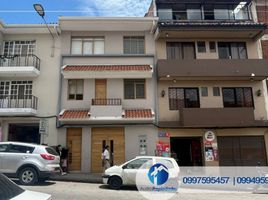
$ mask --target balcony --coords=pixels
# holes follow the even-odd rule
[[[242,126],[246,126],[255,125],[254,112],[253,108],[184,108],[180,110],[180,122],[182,126],[195,127],[221,127]]]
[[[93,119],[118,118],[122,118],[122,100],[120,99],[92,99],[90,113],[91,118]]]
[[[32,95],[0,95],[0,116],[33,116],[37,114],[37,110],[38,98]]]
[[[16,76],[23,77],[37,77],[40,73],[40,60],[37,56],[33,55],[16,55],[12,56],[6,55],[0,55],[0,77],[12,77]]]
[[[158,76],[159,80],[174,80],[172,79],[181,80],[245,80],[258,81],[266,79],[268,76],[268,60],[262,59],[213,59],[179,60],[169,60],[165,59],[163,60],[158,60],[157,64]]]

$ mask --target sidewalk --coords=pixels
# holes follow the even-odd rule
[[[80,172],[74,173],[73,172],[65,175],[55,175],[50,177],[50,180],[59,181],[77,182],[92,183],[102,183],[102,174],[90,173],[78,173]]]

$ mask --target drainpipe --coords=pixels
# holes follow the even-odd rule
[[[58,96],[57,111],[57,115],[60,113],[61,109],[62,93],[62,86],[63,76],[61,72],[61,68],[63,65],[63,57],[61,54],[60,59],[59,75],[59,89]],[[56,117],[56,128],[60,128],[60,126],[61,126],[59,121],[58,118],[59,117]]]

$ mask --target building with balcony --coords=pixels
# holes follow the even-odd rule
[[[68,163],[70,171],[102,172],[102,165],[101,154],[106,145],[110,145],[111,159],[111,165],[119,164],[138,155],[154,155],[156,138],[156,129],[153,124],[155,120],[155,88],[156,84],[154,62],[154,40],[152,32],[154,18],[122,18],[60,17],[59,21],[61,29],[62,56],[61,65],[61,76],[62,74],[60,101],[58,139],[59,143],[68,147],[69,151],[69,159]]]
[[[59,76],[60,72],[57,68],[60,58],[59,43],[56,34],[57,25],[49,25],[49,27],[55,35],[55,45],[58,49],[50,49],[53,45],[51,36],[48,31],[46,25],[32,25],[28,24],[20,25],[5,24],[1,22],[0,25],[0,141],[16,141],[34,143],[46,143],[52,145],[57,145],[56,123],[58,91],[59,87]],[[45,119],[47,127],[45,133],[40,136],[39,129],[40,120]]]
[[[267,89],[265,80],[268,76],[268,61],[261,59],[262,55],[257,43],[263,35],[267,25],[256,21],[254,17],[255,4],[250,1],[224,0],[219,3],[215,1],[204,1],[154,0],[146,16],[158,16],[159,20],[154,30],[154,37],[156,41],[157,95],[157,105],[158,141],[170,147],[170,155],[176,158],[180,166],[254,166],[259,162],[263,165],[267,165],[268,136],[267,131]]]

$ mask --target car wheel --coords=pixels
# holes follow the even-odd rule
[[[108,183],[110,188],[112,189],[116,189],[117,190],[121,188],[122,184],[122,179],[120,177],[116,176],[112,176],[111,178],[110,176]]]
[[[35,183],[38,179],[38,177],[37,173],[35,169],[30,167],[26,167],[28,168],[24,168],[20,171],[19,176],[19,180],[21,184],[26,185],[31,185]]]

